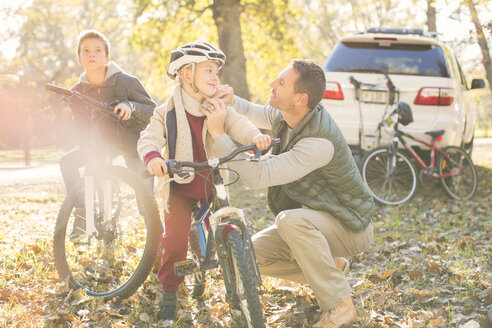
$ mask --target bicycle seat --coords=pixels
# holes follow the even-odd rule
[[[428,131],[424,133],[427,134],[433,137],[434,138],[436,138],[444,134],[445,132],[445,130],[441,129],[442,130]]]

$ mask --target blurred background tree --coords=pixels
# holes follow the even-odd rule
[[[156,101],[161,104],[168,98],[175,83],[165,75],[170,52],[178,46],[196,40],[203,40],[217,44],[227,54],[228,62],[221,71],[221,81],[233,86],[237,94],[256,102],[265,103],[270,90],[267,84],[294,58],[309,58],[321,65],[340,36],[373,27],[408,27],[439,31],[443,15],[460,22],[476,22],[465,35],[456,32],[456,37],[448,41],[460,59],[469,79],[486,75],[479,45],[490,45],[492,5],[490,1],[476,0],[463,0],[459,2],[451,0],[410,0],[406,1],[388,0],[333,0],[328,3],[320,0],[132,0],[32,0],[24,3],[16,2],[0,4],[0,25],[4,32],[0,36],[0,95],[4,95],[0,101],[0,116],[6,119],[0,123],[0,147],[7,148],[26,146],[55,145],[66,148],[72,144],[70,112],[57,97],[46,93],[43,87],[47,82],[69,87],[77,81],[82,69],[76,62],[76,44],[78,34],[85,29],[97,29],[107,36],[111,44],[111,56],[127,73],[138,76]],[[470,14],[471,3],[476,12],[475,16]],[[468,50],[478,48],[471,58]],[[482,32],[476,29],[477,21]]]
[[[132,39],[133,45],[152,54],[152,71],[160,76],[165,77],[170,51],[183,44],[197,40],[208,41],[218,45],[227,56],[227,62],[221,71],[221,82],[232,85],[237,94],[248,99],[265,96],[266,84],[278,70],[293,58],[299,56],[295,36],[289,28],[291,22],[296,22],[298,14],[288,0],[274,0],[270,1],[254,0],[247,1],[233,0],[217,0],[213,1],[197,0],[184,0],[163,1],[137,0],[136,23],[137,28]],[[170,91],[168,87],[163,93],[169,95]]]

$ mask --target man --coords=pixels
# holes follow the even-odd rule
[[[236,147],[223,131],[223,119],[226,105],[233,105],[238,112],[248,117],[258,128],[271,129],[274,137],[281,137],[281,144],[274,146],[271,159],[260,162],[231,162],[230,167],[238,172],[243,180],[253,188],[268,187],[268,205],[276,217],[275,224],[253,236],[253,243],[261,273],[267,275],[302,283],[310,283],[323,314],[314,327],[337,327],[355,322],[357,315],[350,294],[350,286],[343,272],[343,263],[340,258],[356,255],[368,247],[372,239],[373,229],[371,219],[374,208],[374,202],[359,173],[345,139],[334,121],[320,102],[325,90],[325,78],[323,70],[311,61],[295,60],[270,84],[271,92],[268,106],[260,106],[233,96],[231,87],[225,86],[221,88],[214,99],[208,99],[218,112],[207,122],[209,131],[215,136],[214,151],[221,156],[226,155]],[[263,142],[268,145],[270,140],[266,137]]]

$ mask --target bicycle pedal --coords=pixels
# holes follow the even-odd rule
[[[197,267],[197,263],[194,260],[190,259],[185,259],[185,260],[177,262],[174,265],[174,271],[177,277],[185,276],[194,272],[194,271]]]

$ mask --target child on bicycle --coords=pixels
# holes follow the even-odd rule
[[[166,159],[201,162],[206,161],[211,155],[212,137],[207,128],[207,118],[214,114],[214,109],[207,101],[216,91],[219,84],[218,71],[225,63],[226,57],[220,49],[207,42],[193,42],[177,48],[171,52],[167,73],[172,79],[176,79],[180,82],[173,90],[172,95],[167,104],[156,109],[147,128],[142,132],[137,147],[141,158],[151,175],[162,177],[167,174]],[[174,263],[186,259],[191,222],[192,208],[195,201],[205,202],[211,191],[213,185],[206,180],[209,171],[197,171],[183,180],[172,182],[159,190],[165,203],[164,218],[164,232],[161,237],[161,243],[163,250],[161,265],[158,274],[163,290],[162,306],[160,320],[174,320],[176,312],[176,293],[184,277],[177,277],[174,272]],[[225,112],[225,133],[241,144],[249,144],[267,138],[250,121],[230,107]],[[164,148],[164,156],[160,153]]]
[[[123,155],[127,166],[135,172],[140,173],[146,170],[137,156],[136,147],[140,132],[148,123],[156,105],[137,78],[126,74],[115,63],[110,61],[110,46],[108,41],[100,32],[93,30],[86,30],[81,33],[78,40],[77,57],[79,63],[84,69],[79,81],[70,89],[114,106],[113,113],[121,120],[118,125],[108,117],[98,118],[98,131],[101,139],[110,151],[112,156]],[[87,143],[90,138],[87,134],[91,119],[92,111],[84,105],[75,103],[71,105],[78,134],[79,145],[62,156],[60,163],[61,172],[68,194],[74,191],[81,181],[79,169],[87,164],[94,146]],[[79,197],[75,204],[75,222],[70,238],[76,240],[83,236],[85,229],[85,210],[83,197]],[[153,187],[153,177],[146,182]]]

